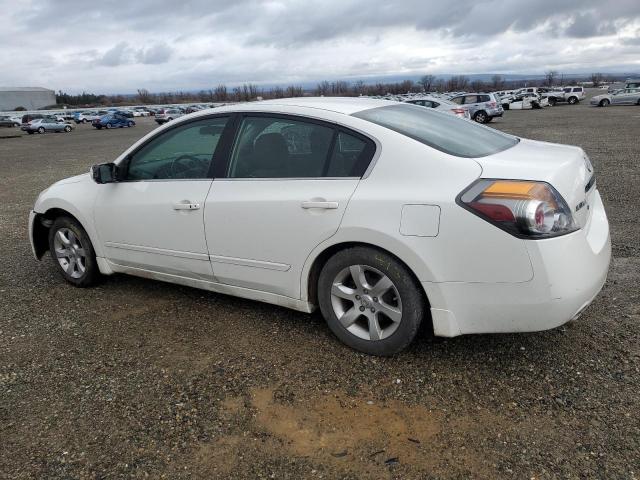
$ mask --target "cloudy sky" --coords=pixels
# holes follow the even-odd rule
[[[277,0],[269,1],[247,0],[102,0],[96,3],[84,0],[0,0],[0,86],[42,86],[74,93],[84,90],[98,93],[132,92],[141,87],[152,91],[189,90],[249,82],[261,84],[285,84],[394,75],[412,76],[427,73],[542,73],[550,68],[563,72],[640,72],[640,0],[383,0]]]

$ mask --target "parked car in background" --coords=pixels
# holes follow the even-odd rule
[[[40,119],[44,118],[45,115],[41,114],[26,114],[22,116],[21,123],[22,126],[26,126],[33,120]]]
[[[627,89],[640,88],[640,79],[627,79],[625,82],[625,88]]]
[[[16,119],[11,117],[7,115],[4,115],[0,116],[0,127],[16,127],[20,126],[20,122],[16,121]]]
[[[584,87],[578,86],[568,86],[561,89],[557,89],[551,90],[546,94],[548,99],[549,105],[554,106],[556,103],[565,102],[572,105],[577,103],[582,100],[586,97]]]
[[[120,114],[110,113],[92,121],[92,126],[99,130],[103,128],[109,129],[114,128],[132,127],[135,126],[135,121]]]
[[[91,111],[77,112],[74,116],[74,120],[76,124],[85,123],[90,123],[94,120],[98,119],[109,112],[102,110],[100,111]]]
[[[172,120],[180,117],[185,115],[184,111],[180,109],[176,108],[170,109],[164,109],[159,112],[161,113],[156,113],[155,118],[156,122],[161,125]]]
[[[37,133],[42,134],[46,132],[71,132],[73,128],[70,124],[53,116],[43,116],[42,118],[34,119],[21,126],[21,130],[25,131],[29,134]]]
[[[466,334],[540,331],[555,328],[577,317],[594,299],[605,283],[611,255],[609,226],[590,161],[582,148],[523,139],[425,108],[395,102],[350,98],[295,98],[235,105],[196,113],[152,132],[115,158],[92,167],[91,172],[53,184],[39,195],[29,216],[29,235],[34,256],[41,259],[47,250],[62,278],[74,286],[87,287],[97,282],[101,274],[126,273],[267,302],[308,313],[319,307],[331,330],[345,344],[372,355],[392,355],[408,347],[425,321],[437,336],[451,337]]]
[[[144,117],[149,116],[152,114],[149,110],[144,107],[134,107],[132,110],[134,117]]]
[[[501,117],[504,111],[499,98],[494,93],[468,93],[451,98],[451,102],[461,105],[468,110],[472,119],[479,123],[488,123],[497,117]]]
[[[407,103],[435,109],[443,112],[452,114],[465,119],[470,119],[470,114],[468,108],[465,108],[455,103],[442,98],[438,98],[431,96],[423,96],[404,101]]]
[[[626,88],[609,93],[595,96],[591,98],[590,103],[593,106],[605,107],[611,105],[640,105],[640,87],[636,88]]]

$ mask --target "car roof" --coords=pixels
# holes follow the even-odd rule
[[[294,98],[278,99],[255,102],[239,105],[235,105],[236,108],[249,109],[254,110],[262,105],[271,106],[291,106],[313,108],[349,115],[361,111],[391,105],[397,105],[398,102],[360,97],[296,97]]]

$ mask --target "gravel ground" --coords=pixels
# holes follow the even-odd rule
[[[51,134],[0,138],[0,426],[0,479],[216,478],[403,478],[528,478],[634,479],[640,477],[640,340],[639,336],[640,232],[637,213],[639,199],[640,107],[590,108],[586,103],[576,106],[563,105],[539,111],[510,111],[491,125],[525,137],[581,145],[592,158],[611,223],[614,258],[605,288],[579,320],[549,332],[513,335],[484,335],[439,340],[423,333],[407,352],[395,358],[373,358],[351,351],[332,337],[319,314],[307,315],[241,299],[125,276],[109,277],[96,289],[76,289],[62,282],[49,259],[41,264],[32,258],[26,234],[27,214],[39,191],[58,179],[86,171],[89,165],[110,160],[155,125],[145,118],[133,129],[97,131],[83,124],[70,134]]]

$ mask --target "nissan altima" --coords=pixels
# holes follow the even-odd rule
[[[40,260],[48,250],[63,279],[78,287],[92,286],[102,274],[125,273],[271,303],[306,312],[319,308],[333,333],[348,346],[373,355],[393,355],[409,345],[423,322],[438,336],[452,337],[464,334],[537,331],[554,328],[577,317],[589,305],[605,283],[611,251],[608,223],[590,160],[581,148],[523,139],[420,106],[374,99],[308,98],[247,103],[206,110],[182,117],[149,133],[112,161],[93,166],[90,172],[56,182],[39,195],[28,222],[34,256]]]

